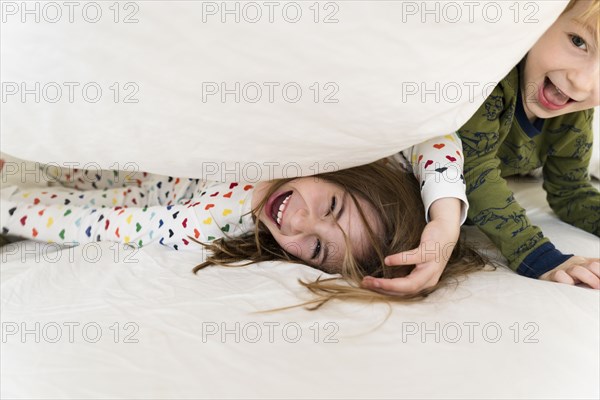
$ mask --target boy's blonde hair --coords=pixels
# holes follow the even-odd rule
[[[563,14],[569,11],[579,2],[583,2],[587,3],[587,7],[585,11],[576,19],[585,25],[591,26],[595,35],[595,39],[597,42],[600,35],[600,0],[571,0],[563,12]]]

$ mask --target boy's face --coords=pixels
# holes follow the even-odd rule
[[[593,32],[597,27],[583,24],[576,19],[587,9],[588,1],[579,1],[571,10],[561,15],[555,23],[549,28],[528,53],[525,63],[521,85],[523,96],[524,108],[529,119],[540,118],[544,119],[591,108],[600,104],[599,58],[598,45]]]

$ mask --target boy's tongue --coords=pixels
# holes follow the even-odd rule
[[[543,93],[547,100],[556,105],[561,106],[567,103],[570,98],[562,93],[560,93],[554,84],[549,80],[547,80],[543,89]]]

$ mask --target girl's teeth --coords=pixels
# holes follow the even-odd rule
[[[291,196],[291,193],[290,195],[286,197],[280,206],[277,215],[277,224],[281,226],[281,218],[284,210],[288,201]]]

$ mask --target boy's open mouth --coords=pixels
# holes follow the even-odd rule
[[[281,229],[282,216],[285,211],[287,204],[293,193],[293,191],[288,191],[278,195],[274,194],[270,200],[267,209],[271,218],[276,225]]]
[[[575,101],[568,96],[564,93],[547,77],[545,77],[543,86],[539,92],[539,99],[541,104],[546,108],[553,110],[558,110],[563,108],[570,103]]]

